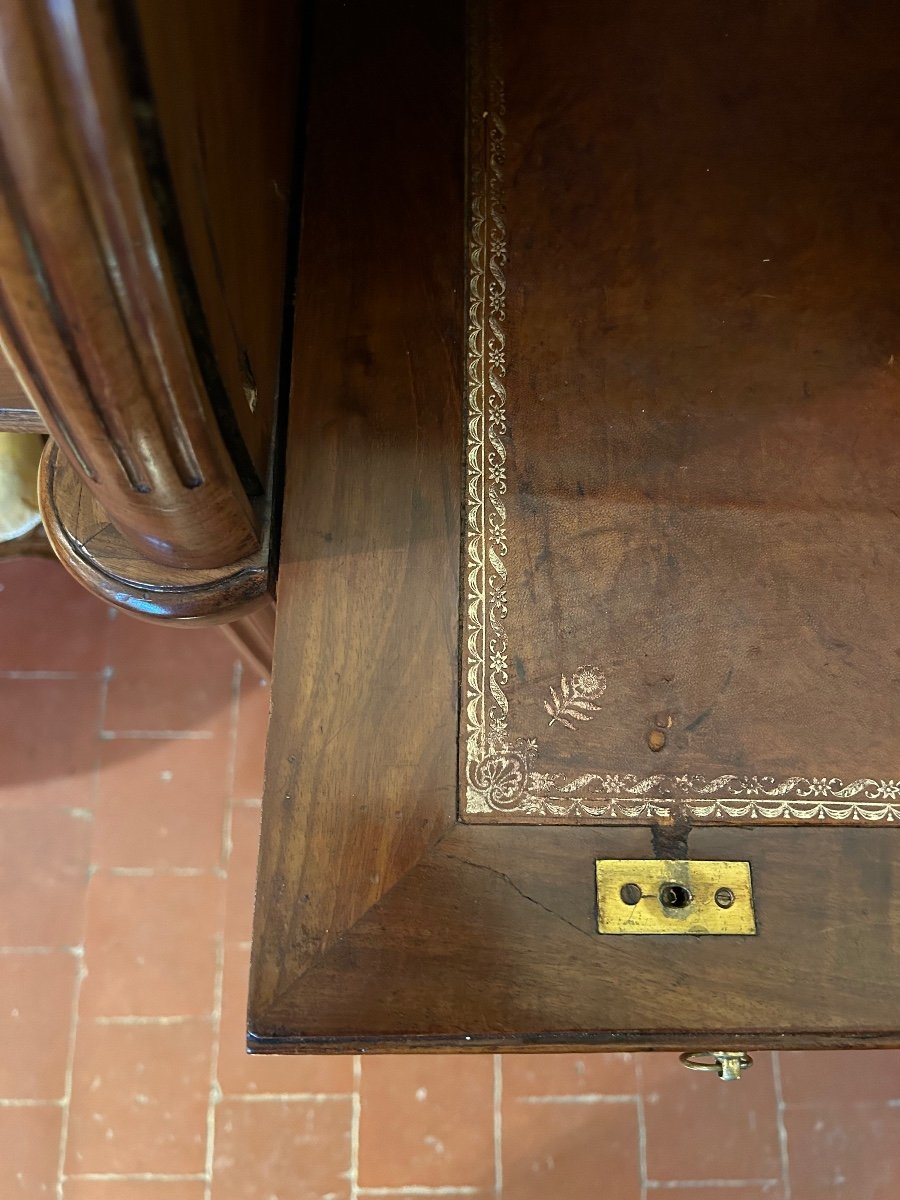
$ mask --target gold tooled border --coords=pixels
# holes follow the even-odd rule
[[[682,816],[699,823],[826,822],[842,824],[894,823],[900,815],[900,781],[863,778],[848,782],[829,776],[779,778],[761,775],[695,775],[584,773],[575,777],[535,770],[539,746],[534,738],[510,743],[508,724],[508,645],[504,627],[508,603],[507,595],[506,304],[507,234],[504,209],[505,93],[491,0],[471,0],[469,23],[468,238],[467,437],[464,690],[466,751],[464,817],[643,824]]]

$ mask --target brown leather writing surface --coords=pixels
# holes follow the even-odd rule
[[[543,5],[492,0],[473,21],[471,55],[466,634],[466,817],[475,820],[890,822],[900,818],[898,745],[900,649],[900,357],[900,218],[894,166],[900,128],[900,22],[890,6],[868,6],[850,21],[842,5],[676,6],[678,19],[661,22],[659,5]]]

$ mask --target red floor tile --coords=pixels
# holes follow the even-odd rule
[[[851,1108],[840,1107],[788,1109],[786,1113],[787,1141],[790,1166],[791,1200],[896,1200],[900,1192],[900,1108],[883,1105],[858,1105]]]
[[[818,1105],[864,1103],[900,1101],[900,1050],[882,1051],[825,1051],[812,1053],[782,1053],[780,1057],[784,1101],[790,1105]]]
[[[85,895],[91,896],[68,1153],[68,1171],[201,1174],[204,1169],[214,1019],[155,1023],[155,1017],[211,1013],[218,937],[227,939],[217,1077],[224,1097],[216,1109],[215,1175],[209,1200],[348,1199],[350,1187],[353,1060],[348,1057],[250,1057],[243,1054],[247,951],[254,886],[268,690],[244,672],[232,743],[234,651],[216,630],[165,630],[120,617],[114,619],[51,562],[0,564],[0,672],[80,672],[78,679],[0,679],[0,723],[5,730],[0,775],[0,945],[67,947],[82,941]],[[504,1200],[571,1200],[604,1195],[637,1198],[637,1104],[592,1102],[591,1097],[633,1094],[636,1062],[625,1055],[507,1055],[502,1062],[501,1160]],[[479,1200],[493,1200],[495,1161],[492,1061],[488,1058],[424,1057],[363,1060],[359,1160],[361,1184],[399,1200],[414,1185],[476,1189]],[[646,1200],[784,1200],[771,1067],[766,1057],[733,1089],[683,1071],[673,1055],[639,1056],[646,1097],[647,1158],[652,1179],[685,1186],[648,1188]],[[781,1055],[792,1200],[895,1200],[900,1194],[900,1106],[900,1052]],[[0,1098],[39,1100],[62,1096],[77,956],[60,953],[0,955]],[[0,1198],[54,1199],[62,1108],[0,1105]],[[81,1179],[66,1179],[62,1200],[207,1200],[205,1180]],[[97,738],[104,666],[113,666],[105,728],[113,732],[200,731],[211,736],[176,740]],[[211,876],[219,860],[228,771],[233,765],[233,843],[227,883]],[[96,1014],[151,1017],[150,1024],[95,1023]],[[343,1097],[325,1101],[280,1099],[295,1092]],[[157,871],[157,875],[111,875],[109,867]],[[718,1178],[774,1181],[708,1187]],[[199,869],[205,875],[172,876],[171,868]],[[90,861],[101,867],[87,888]]]
[[[727,1085],[706,1074],[687,1071],[673,1054],[644,1055],[641,1063],[645,1108],[648,1179],[661,1181],[758,1180],[781,1178],[781,1161],[775,1092],[770,1055],[758,1054],[754,1065],[737,1084]]]
[[[0,563],[0,671],[58,671],[99,672],[105,665],[108,613],[106,607],[77,583],[55,560],[21,559]]]
[[[116,740],[102,744],[101,769],[97,788],[93,864],[108,867],[182,868],[218,869],[221,865],[229,749],[227,740],[219,737],[213,742],[190,740]]]
[[[353,1061],[351,1056],[269,1055],[247,1055],[246,1050],[246,1010],[249,949],[227,944],[226,948],[218,1064],[218,1083],[224,1095],[257,1094],[347,1094],[353,1090]]]
[[[359,1181],[362,1186],[484,1186],[493,1179],[493,1065],[491,1056],[426,1055],[368,1058],[363,1062],[359,1160]]]
[[[77,1034],[66,1164],[67,1174],[117,1174],[130,1173],[189,1174],[204,1172],[205,1163],[212,1027],[209,1021],[194,1020],[182,1023],[133,1025],[80,1023]]]
[[[613,1095],[633,1095],[637,1093],[634,1059],[630,1054],[524,1054],[520,1055],[504,1055],[502,1059],[503,1096],[569,1096],[590,1094]]]
[[[40,1107],[17,1108],[0,1107],[0,1195],[6,1200],[42,1200],[55,1197],[62,1116],[61,1107]]]
[[[84,902],[88,880],[91,824],[84,817],[62,810],[35,808],[0,808],[0,946],[73,946],[81,943],[84,919]]]
[[[4,955],[0,961],[0,1098],[56,1100],[63,1099],[75,986],[80,960],[65,950],[47,954]]]
[[[101,680],[97,678],[57,679],[0,679],[0,727],[3,731],[2,766],[0,773],[0,806],[29,804],[43,807],[88,808],[91,803],[98,748],[97,735],[100,717]]]
[[[128,1179],[124,1180],[93,1180],[74,1177],[65,1182],[63,1200],[204,1200],[206,1183],[202,1180],[194,1181],[152,1181]]]
[[[222,917],[222,881],[210,875],[190,876],[157,875],[143,876],[117,876],[104,871],[93,876],[88,891],[85,949],[87,976],[82,989],[81,1010],[86,1016],[207,1016],[212,1011],[217,951],[217,935]]]
[[[351,1155],[351,1105],[349,1100],[313,1102],[223,1100],[216,1108],[213,1195],[216,1200],[258,1200],[278,1197],[293,1200],[349,1200]]]
[[[641,1184],[637,1106],[635,1102],[599,1103],[534,1102],[513,1098],[504,1100],[502,1111],[503,1200],[548,1200],[551,1196],[570,1200],[594,1200],[602,1194],[619,1200],[641,1200]]]
[[[237,805],[232,809],[230,823],[230,847],[226,893],[225,937],[228,942],[249,942],[252,931],[261,813],[259,808],[241,805]]]
[[[109,655],[114,674],[110,683],[105,725],[109,731],[207,731],[227,722],[230,706],[235,653],[223,635],[214,628],[156,626],[120,614],[113,623],[110,633]]]

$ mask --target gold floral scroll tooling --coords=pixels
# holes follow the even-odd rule
[[[507,535],[506,274],[508,255],[504,204],[505,94],[489,0],[474,5],[470,33],[468,196],[469,203],[467,374],[467,526],[465,580],[465,720],[466,752],[465,814],[474,817],[503,813],[514,817],[647,823],[681,814],[695,821],[741,821],[878,823],[900,821],[900,781],[863,778],[847,781],[824,774],[816,777],[721,774],[717,776],[587,772],[575,776],[538,770],[539,746],[535,738],[511,740],[508,725],[508,645],[504,627],[508,609]],[[584,666],[563,675],[545,705],[550,721],[573,729],[596,713],[608,680],[597,667]]]

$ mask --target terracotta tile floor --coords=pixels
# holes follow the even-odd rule
[[[267,689],[241,669],[225,640],[214,630],[160,630],[113,615],[83,595],[54,563],[27,561],[0,565],[0,1196],[76,1200],[353,1200],[357,1198],[454,1195],[517,1200],[641,1200],[664,1195],[693,1200],[895,1200],[900,1196],[900,1053],[762,1055],[744,1082],[732,1088],[686,1073],[671,1055],[349,1058],[248,1058],[243,1052],[243,1020],[267,702]]]

